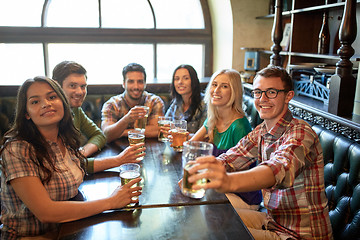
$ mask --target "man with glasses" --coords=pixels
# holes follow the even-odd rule
[[[241,139],[237,145],[218,157],[201,157],[196,160],[197,164],[188,171],[192,175],[188,180],[193,183],[202,178],[210,179],[206,184],[193,186],[194,189],[205,188],[213,188],[220,192],[246,192],[262,189],[264,203],[267,213],[244,209],[236,209],[245,224],[256,239],[332,239],[332,231],[329,216],[324,183],[324,166],[321,146],[317,135],[305,121],[294,118],[288,108],[288,104],[294,95],[292,80],[286,71],[279,67],[270,66],[258,72],[254,81],[252,94],[255,106],[260,116],[264,121],[245,137]],[[259,165],[249,170],[240,171],[256,161]],[[198,171],[207,168],[206,172]]]

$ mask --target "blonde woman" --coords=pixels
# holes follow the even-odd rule
[[[207,87],[205,95],[205,101],[207,105],[207,118],[202,126],[191,139],[193,141],[204,141],[206,140],[214,145],[213,155],[218,156],[237,144],[239,140],[251,131],[251,127],[249,122],[246,117],[242,108],[242,99],[243,93],[240,75],[236,70],[230,69],[224,69],[218,71],[213,74]],[[260,191],[255,191],[255,192],[228,194],[227,195],[232,204],[241,207],[256,209],[260,203],[262,199]]]

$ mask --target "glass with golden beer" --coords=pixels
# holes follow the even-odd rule
[[[140,107],[146,110],[146,113],[144,117],[136,120],[134,123],[134,129],[136,130],[140,130],[144,132],[145,132],[145,128],[146,126],[149,113],[149,107],[145,106],[137,106],[135,107]]]
[[[207,156],[212,155],[213,149],[213,145],[210,143],[198,141],[185,141],[182,156],[183,175],[182,186],[182,192],[185,196],[189,196],[189,197],[198,199],[202,198],[205,194],[205,190],[203,189],[197,190],[193,190],[192,187],[195,184],[199,185],[207,183],[207,179],[200,179],[195,183],[191,183],[187,180],[190,176],[188,170],[192,165],[187,162],[191,161],[195,161],[197,157],[203,156]],[[205,171],[207,170],[202,170]]]
[[[125,185],[126,184],[132,180],[136,178],[140,177],[140,165],[135,163],[126,163],[128,164],[124,164],[120,165],[119,169],[120,171],[121,185]],[[127,207],[131,207],[135,205],[135,203],[130,203],[132,204],[128,204]],[[139,185],[139,183],[138,183],[133,186],[135,187]]]
[[[171,127],[170,133],[172,137],[172,142],[171,146],[173,147],[174,151],[178,152],[182,152],[183,148],[183,143],[186,141],[189,134],[189,133],[187,130],[187,121],[185,120],[175,120],[170,123],[170,129]]]
[[[128,133],[128,137],[129,145],[131,146],[140,143],[144,143],[145,141],[145,135],[143,131],[139,130],[129,130]],[[143,160],[144,158],[144,156],[137,158],[137,160]],[[141,154],[145,152],[142,152],[138,154]],[[143,148],[142,146],[141,148]]]
[[[170,117],[160,116],[158,118],[158,124],[159,130],[158,137],[158,141],[166,142],[169,141],[169,140],[165,134],[164,136],[164,132],[160,131],[165,127],[170,129],[170,125],[171,119]]]

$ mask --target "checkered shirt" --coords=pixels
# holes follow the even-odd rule
[[[10,184],[11,180],[18,178],[30,176],[39,177],[42,181],[44,178],[44,173],[39,166],[30,159],[30,153],[34,152],[32,145],[25,141],[15,140],[8,144],[2,154],[2,161],[4,165],[4,170],[1,174],[1,221],[3,224],[2,237],[8,239],[14,239],[20,236],[28,236],[41,235],[48,231],[53,230],[57,227],[57,224],[40,222],[21,200],[17,195]],[[82,181],[75,178],[65,161],[68,160],[63,158],[59,146],[55,143],[49,142],[51,149],[55,154],[54,162],[60,171],[54,171],[51,180],[47,183],[43,183],[46,190],[53,201],[62,201],[67,200],[78,194],[78,188]],[[79,159],[68,151],[71,158],[81,170]],[[82,170],[83,175],[84,177],[84,171]]]
[[[115,123],[123,117],[129,112],[131,108],[128,104],[125,98],[125,93],[111,97],[108,101],[104,103],[102,110],[102,122],[111,123]],[[143,95],[139,104],[137,105],[148,106],[149,108],[149,115],[147,121],[148,121],[159,116],[164,116],[164,103],[162,99],[158,96],[154,94],[144,91]],[[127,129],[131,129],[135,127],[133,122],[128,125]]]
[[[276,181],[275,185],[271,188],[262,190],[264,202],[264,204],[268,211],[268,222],[266,228],[277,233],[281,237],[289,237],[297,239],[332,239],[332,230],[329,217],[327,199],[325,194],[324,177],[324,166],[321,146],[317,135],[305,121],[293,118],[291,112],[288,111],[269,132],[266,129],[265,123],[262,123],[246,136],[240,140],[238,144],[226,153],[219,156],[219,159],[224,160],[228,169],[240,170],[248,166],[254,161],[258,161],[260,165],[266,165],[270,167],[274,174]]]

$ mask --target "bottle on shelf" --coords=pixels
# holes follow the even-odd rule
[[[329,53],[330,41],[330,33],[328,21],[328,10],[325,10],[323,14],[323,21],[319,35],[318,44],[318,54],[327,54]]]

